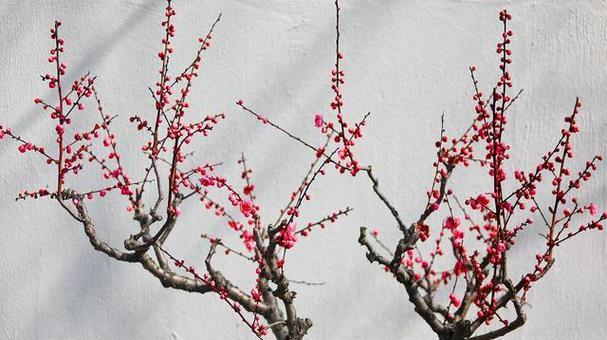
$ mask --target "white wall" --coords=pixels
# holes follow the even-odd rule
[[[431,178],[432,144],[438,132],[441,111],[446,111],[448,130],[459,132],[470,119],[473,107],[467,65],[477,64],[482,86],[491,87],[498,72],[494,49],[500,28],[496,13],[505,6],[514,14],[514,86],[526,90],[512,111],[509,137],[513,147],[512,167],[532,166],[558,137],[563,115],[570,111],[577,95],[585,102],[576,149],[580,161],[596,152],[605,154],[607,29],[607,1],[383,1],[343,0],[343,47],[347,77],[344,94],[348,112],[359,115],[370,109],[373,113],[359,154],[377,169],[386,190],[408,221],[416,217],[424,203],[423,196]],[[201,296],[165,289],[139,266],[117,263],[92,250],[79,226],[51,201],[13,201],[17,192],[52,182],[52,172],[34,156],[19,156],[13,143],[0,143],[0,291],[0,339],[253,339],[243,324],[213,295]],[[225,17],[218,27],[202,75],[194,89],[193,112],[226,112],[229,117],[199,149],[200,159],[225,161],[224,174],[236,179],[239,172],[234,165],[241,150],[247,153],[266,213],[272,218],[304,173],[311,156],[302,148],[238,110],[233,103],[239,98],[316,144],[321,140],[311,124],[314,112],[327,112],[331,96],[329,74],[333,60],[333,5],[331,0],[175,1],[178,34],[176,63],[184,66],[194,51],[193,38],[203,34],[220,10]],[[53,137],[46,119],[35,109],[31,98],[51,96],[37,75],[47,73],[48,31],[55,17],[62,20],[71,75],[88,70],[99,76],[98,86],[110,113],[120,114],[123,125],[118,130],[129,169],[140,169],[142,159],[135,155],[142,138],[134,137],[126,118],[133,113],[148,113],[152,104],[146,88],[155,80],[163,1],[126,0],[116,1],[40,1],[0,0],[0,121],[25,136],[51,146]],[[327,283],[320,287],[298,287],[298,311],[316,322],[309,339],[434,339],[429,329],[413,311],[402,289],[377,266],[368,264],[356,240],[360,224],[378,228],[391,245],[398,236],[389,215],[371,194],[366,179],[327,176],[313,192],[315,200],[304,212],[310,219],[349,204],[357,210],[350,217],[300,243],[290,255],[290,277]],[[550,274],[529,294],[528,325],[512,334],[511,339],[604,339],[607,335],[607,244],[604,233],[585,234],[558,251],[559,259]],[[200,266],[206,247],[196,236],[205,231],[223,235],[229,234],[191,202],[168,248]],[[105,200],[92,206],[102,236],[119,245],[136,227],[122,208]],[[601,171],[581,196],[607,208],[606,171]],[[252,288],[247,275],[253,269],[229,270],[230,258],[217,264],[246,288]],[[529,266],[539,243],[533,230],[520,241]],[[459,193],[473,192],[478,178],[455,174],[454,184]]]

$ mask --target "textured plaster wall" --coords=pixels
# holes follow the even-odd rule
[[[347,77],[344,94],[348,112],[354,116],[373,111],[359,155],[373,164],[385,188],[408,221],[416,217],[424,203],[423,195],[431,180],[432,144],[438,133],[441,112],[445,112],[448,131],[461,132],[472,113],[472,91],[467,66],[476,63],[482,86],[489,88],[497,75],[497,61],[494,51],[500,28],[496,12],[506,6],[514,14],[514,84],[526,90],[512,110],[508,136],[514,155],[510,167],[531,167],[558,137],[563,115],[571,111],[576,95],[586,104],[575,149],[580,159],[591,157],[593,152],[606,153],[607,101],[607,1],[383,1],[343,0],[343,47]],[[253,339],[242,323],[214,295],[201,296],[165,289],[139,266],[114,262],[91,248],[80,227],[52,202],[14,202],[15,193],[53,181],[49,169],[31,156],[19,156],[13,143],[0,143],[0,339]],[[285,201],[310,162],[310,154],[275,131],[264,128],[232,104],[240,97],[272,119],[316,144],[321,142],[311,123],[314,112],[326,112],[330,101],[329,74],[333,60],[333,6],[331,0],[174,1],[178,14],[175,65],[185,65],[194,51],[193,39],[204,33],[219,12],[224,12],[192,100],[193,112],[226,112],[229,117],[198,150],[199,160],[224,160],[224,173],[234,179],[239,176],[235,163],[242,150],[251,161],[260,199],[270,218]],[[132,113],[149,113],[152,103],[146,88],[156,79],[163,1],[42,1],[0,0],[0,121],[22,134],[51,146],[54,135],[31,101],[35,96],[51,97],[37,76],[47,72],[48,30],[55,18],[62,19],[71,76],[90,70],[99,76],[98,85],[109,112],[119,114],[124,125],[117,128],[128,169],[140,169],[142,158],[135,152],[143,139],[133,135],[126,119]],[[328,176],[312,192],[316,200],[303,212],[311,219],[349,204],[357,210],[348,218],[298,244],[289,257],[291,278],[327,282],[321,287],[298,287],[298,310],[315,321],[309,339],[434,339],[429,329],[413,311],[402,289],[378,267],[368,264],[356,240],[360,224],[378,228],[391,245],[398,235],[387,212],[372,195],[367,180]],[[528,324],[510,339],[604,339],[607,335],[607,242],[603,233],[584,235],[558,251],[559,259],[549,276],[529,294]],[[198,265],[207,248],[197,237],[203,230],[224,236],[229,234],[192,201],[167,248]],[[104,200],[91,207],[101,236],[118,245],[136,228],[121,204]],[[601,171],[582,196],[607,207],[606,171]],[[231,258],[216,263],[238,283],[250,290],[249,266],[230,267]],[[462,196],[484,181],[473,175],[455,174],[452,182]],[[520,240],[518,259],[529,259],[540,242],[533,230]],[[526,262],[513,270],[519,273],[533,264]]]

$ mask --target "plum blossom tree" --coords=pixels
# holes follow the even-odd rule
[[[507,27],[513,16],[505,9],[498,14],[503,30],[496,49],[499,59],[499,78],[487,96],[479,90],[475,74],[476,66],[469,67],[474,87],[475,117],[469,128],[460,137],[450,138],[442,127],[440,138],[436,141],[437,158],[433,165],[435,170],[432,185],[427,194],[427,203],[419,218],[408,226],[402,222],[397,211],[379,191],[377,179],[368,167],[367,172],[375,192],[390,210],[403,235],[394,250],[385,255],[380,254],[369,241],[364,226],[360,231],[359,243],[366,248],[368,261],[382,265],[405,288],[416,311],[441,339],[463,339],[486,340],[503,336],[522,326],[527,319],[523,309],[528,292],[535,283],[546,275],[555,262],[556,248],[583,232],[602,229],[607,212],[598,215],[595,203],[579,201],[575,194],[591,177],[602,157],[598,155],[582,164],[573,163],[572,137],[579,132],[578,119],[581,108],[580,100],[576,99],[571,113],[564,118],[564,126],[554,147],[544,154],[533,169],[508,172],[504,165],[511,155],[511,147],[503,139],[507,126],[510,108],[523,90],[512,96],[510,90],[513,85],[510,71],[512,30]],[[478,192],[460,204],[448,180],[456,168],[467,168],[476,163],[487,171],[491,184],[489,188],[477,188]],[[537,249],[526,273],[515,278],[508,264],[508,253],[518,250],[515,246],[517,238],[521,233],[539,229],[544,242],[543,248]],[[427,223],[429,216],[445,210],[444,223],[433,227]],[[440,289],[446,290],[447,296],[445,304],[441,302]],[[417,242],[432,242],[424,252]],[[439,256],[443,258],[441,270],[434,268]],[[550,201],[547,205],[539,202]]]
[[[234,185],[218,173],[221,163],[213,162],[198,164],[192,162],[192,143],[207,138],[212,130],[227,116],[223,113],[209,114],[189,113],[189,100],[192,87],[201,70],[204,52],[210,47],[213,31],[221,19],[219,15],[206,35],[198,38],[199,47],[191,63],[180,73],[171,74],[169,66],[175,49],[171,43],[176,33],[173,19],[176,13],[171,0],[167,0],[161,25],[163,30],[160,51],[156,54],[160,63],[157,82],[149,90],[154,105],[143,114],[131,116],[129,120],[135,130],[144,135],[146,140],[140,149],[145,161],[139,170],[126,171],[119,149],[118,138],[111,129],[118,117],[106,113],[96,87],[97,78],[88,73],[77,78],[70,84],[66,78],[68,66],[64,60],[65,42],[60,34],[61,22],[56,20],[50,32],[52,45],[48,59],[54,70],[40,78],[57,97],[53,102],[37,98],[33,101],[51,122],[56,144],[48,148],[19,135],[8,127],[0,126],[0,137],[14,140],[20,153],[39,155],[56,175],[56,184],[19,193],[17,199],[53,199],[76,221],[83,225],[85,234],[94,249],[118,261],[139,264],[165,287],[201,294],[216,294],[248,327],[257,339],[271,332],[277,340],[302,339],[312,325],[312,320],[300,316],[295,307],[296,291],[291,288],[290,283],[312,284],[304,281],[291,281],[287,276],[286,253],[293,249],[300,238],[335,221],[353,210],[347,207],[310,222],[300,222],[300,210],[311,197],[308,189],[321,176],[330,159],[315,155],[301,182],[287,197],[287,204],[275,208],[277,217],[266,225],[266,210],[257,203],[251,169],[243,154],[240,159],[242,185]],[[201,271],[164,246],[184,213],[180,207],[187,199],[197,199],[226,227],[233,231],[234,240],[225,241],[205,232],[200,236],[211,245]],[[99,238],[94,217],[87,210],[87,204],[102,204],[102,199],[125,200],[126,209],[136,222],[132,235],[124,241],[124,250]],[[212,260],[218,254],[233,254],[250,265],[250,287],[246,289],[237,286],[215,267]],[[86,171],[98,177],[96,187],[79,188],[74,179]],[[76,125],[78,118],[86,114],[98,116],[98,122],[87,129]]]
[[[398,210],[380,189],[379,181],[371,166],[361,166],[354,152],[355,142],[362,137],[361,130],[369,113],[356,123],[349,125],[350,116],[345,113],[340,87],[344,82],[345,74],[340,64],[344,56],[340,51],[340,4],[336,1],[336,61],[331,76],[334,99],[329,105],[334,114],[314,115],[314,125],[324,133],[330,132],[335,136],[328,145],[317,148],[239,103],[246,110],[329,161],[340,172],[355,176],[362,171],[370,181],[373,192],[391,214],[401,235],[396,245],[390,248],[380,240],[378,228],[369,233],[367,227],[361,227],[358,243],[365,248],[368,261],[379,265],[403,287],[416,311],[441,340],[488,340],[503,336],[522,326],[526,320],[524,309],[528,292],[538,280],[544,278],[555,262],[557,248],[573,238],[587,231],[602,231],[607,212],[599,214],[595,204],[578,199],[576,194],[591,178],[602,158],[599,154],[581,165],[573,162],[573,137],[579,132],[578,117],[581,113],[581,100],[576,99],[571,113],[565,116],[564,125],[555,144],[531,170],[507,171],[505,165],[512,155],[511,147],[503,140],[512,106],[522,92],[512,95],[513,78],[510,72],[513,31],[507,27],[513,16],[506,10],[500,11],[499,17],[503,30],[496,48],[499,59],[499,77],[488,93],[481,91],[475,74],[476,66],[469,67],[474,89],[474,114],[471,124],[461,135],[454,137],[447,135],[443,122],[436,146],[433,181],[425,199],[425,209],[409,224],[404,222]],[[526,273],[517,278],[508,264],[508,254],[521,249],[515,247],[517,237],[525,232],[540,233],[544,242],[527,264],[515,263],[517,267],[526,266]],[[487,174],[491,184],[488,188],[474,182],[475,194],[462,201],[458,199],[449,180],[456,169],[469,170],[476,165]],[[443,221],[438,223],[430,221],[432,217]],[[336,148],[328,155],[327,148]]]
[[[505,9],[498,14],[503,30],[496,49],[499,59],[499,78],[487,94],[480,90],[473,65],[469,69],[474,88],[472,122],[461,135],[449,136],[442,123],[433,170],[433,181],[424,200],[424,210],[410,223],[405,223],[398,210],[380,189],[379,176],[354,152],[370,112],[355,120],[345,110],[341,87],[345,83],[344,56],[340,49],[340,3],[335,0],[336,18],[335,68],[331,71],[331,113],[314,115],[313,124],[326,138],[324,145],[314,146],[260,114],[239,99],[237,106],[314,152],[311,165],[285,205],[277,208],[276,219],[266,220],[266,209],[258,204],[251,168],[243,154],[239,159],[241,185],[234,184],[219,173],[221,162],[192,163],[192,143],[205,138],[226,117],[223,113],[204,115],[190,113],[188,100],[221,15],[214,22],[207,34],[198,39],[199,47],[192,62],[180,73],[171,74],[169,66],[174,50],[171,42],[176,32],[172,19],[177,13],[169,0],[163,18],[158,80],[149,90],[153,105],[145,114],[131,116],[129,120],[146,139],[140,150],[145,160],[141,171],[128,171],[123,165],[117,137],[111,128],[118,118],[106,113],[96,86],[97,78],[88,73],[66,84],[67,66],[63,59],[65,42],[60,35],[61,22],[56,21],[51,31],[52,46],[48,60],[55,70],[40,77],[57,98],[53,103],[39,98],[33,100],[50,120],[56,144],[50,149],[23,137],[4,126],[0,126],[0,138],[13,139],[20,153],[38,155],[57,174],[55,184],[19,193],[17,199],[52,199],[80,224],[94,249],[118,261],[139,264],[165,287],[196,293],[216,295],[245,323],[257,339],[270,333],[278,340],[303,339],[313,323],[299,314],[295,308],[296,294],[286,273],[286,255],[304,237],[352,211],[348,206],[315,221],[300,223],[300,211],[311,197],[308,189],[331,167],[352,177],[361,174],[371,180],[371,191],[389,211],[402,237],[391,247],[380,239],[380,230],[361,227],[358,242],[365,248],[367,260],[380,266],[403,287],[415,309],[441,340],[487,340],[503,336],[524,325],[527,293],[554,265],[558,247],[584,232],[602,229],[607,213],[600,214],[595,204],[577,199],[576,192],[590,180],[602,158],[598,155],[583,164],[573,164],[573,136],[579,132],[578,117],[582,113],[580,99],[576,99],[571,113],[566,116],[557,141],[532,170],[507,170],[505,165],[513,151],[503,138],[513,105],[523,90],[513,95],[510,69],[513,32],[507,27],[512,17]],[[211,245],[201,271],[166,247],[166,242],[180,222],[183,201],[196,198],[234,234],[234,240],[221,240],[207,231],[200,236]],[[94,219],[85,206],[105,199],[124,199],[126,208],[136,222],[134,232],[119,249],[98,237]],[[531,231],[540,232],[545,241],[526,265],[530,268],[521,277],[514,276],[508,255],[517,250],[517,236]],[[476,193],[460,201],[449,181],[455,170],[467,171],[477,166],[488,175],[490,187],[475,186]],[[214,256],[231,254],[251,265],[249,289],[237,287],[213,263]],[[79,189],[73,180],[86,171],[97,175],[101,185]],[[90,111],[100,120],[89,128],[76,127],[75,120]]]

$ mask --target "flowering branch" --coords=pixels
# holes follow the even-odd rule
[[[479,91],[474,73],[477,67],[471,66],[470,70],[475,90],[476,116],[472,124],[461,137],[452,139],[450,147],[449,140],[441,127],[441,138],[436,142],[438,160],[434,163],[435,174],[426,207],[419,218],[408,227],[403,223],[397,210],[379,189],[379,182],[372,172],[371,167],[366,168],[375,193],[388,209],[403,233],[392,258],[381,256],[368,239],[366,227],[361,228],[359,242],[366,249],[368,261],[380,264],[405,288],[416,311],[428,324],[440,339],[461,339],[488,340],[503,336],[522,326],[527,321],[522,307],[526,300],[526,294],[533,284],[543,277],[553,265],[555,249],[567,240],[587,230],[602,230],[607,213],[595,218],[597,208],[593,203],[582,205],[572,193],[590,178],[602,158],[596,155],[573,179],[565,161],[572,158],[571,137],[579,131],[576,120],[581,104],[577,98],[572,114],[565,118],[566,125],[556,146],[544,156],[533,172],[515,171],[514,178],[519,186],[512,194],[504,194],[503,184],[508,177],[503,163],[510,158],[509,147],[502,138],[507,122],[506,112],[522,91],[511,98],[508,93],[513,81],[507,67],[510,63],[512,31],[507,28],[512,15],[505,10],[499,13],[503,28],[502,41],[496,46],[500,58],[500,77],[488,100],[483,100],[483,93]],[[471,160],[480,160],[474,156],[474,146],[484,142],[486,153],[477,164],[487,168],[492,181],[492,188],[466,200],[466,205],[483,216],[484,226],[477,225],[460,202],[456,200],[464,215],[464,219],[469,225],[467,229],[477,235],[467,239],[461,220],[451,208],[452,189],[448,188],[448,180],[456,167],[469,167]],[[515,284],[509,277],[506,254],[514,248],[516,235],[533,223],[533,214],[539,214],[547,229],[545,249],[536,255],[534,267]],[[430,215],[440,210],[441,205],[447,207],[448,215],[439,229],[433,250],[428,254],[421,251],[417,243],[431,238],[433,228],[425,223]],[[536,199],[537,187],[545,176],[551,177],[553,204],[546,209],[541,207]],[[453,254],[452,265],[443,271],[437,272],[433,268],[436,258],[443,257],[442,262],[449,262],[441,246],[446,233],[450,234],[449,241]],[[439,304],[436,291],[444,286],[450,293],[446,306]],[[591,217],[589,221],[580,223],[578,228],[568,232],[574,215]],[[509,319],[499,314],[508,304],[514,307],[514,319]],[[490,329],[479,335],[475,335],[483,324],[490,327],[495,319],[502,325],[496,329]],[[458,286],[459,282],[465,282],[464,288]],[[476,240],[480,245],[469,245]],[[451,306],[457,308],[455,312],[450,311]]]
[[[50,191],[47,187],[20,193],[17,199],[48,197],[54,199],[77,221],[83,225],[85,234],[94,249],[118,261],[139,264],[160,281],[163,286],[190,292],[218,295],[248,328],[256,338],[261,339],[270,332],[279,340],[299,340],[305,336],[312,325],[311,319],[301,317],[295,307],[296,292],[288,284],[321,285],[306,281],[289,279],[285,271],[285,256],[287,249],[293,249],[298,241],[297,235],[305,236],[315,227],[323,228],[352,210],[340,210],[298,231],[296,225],[300,211],[311,198],[309,190],[337,151],[317,154],[297,190],[291,193],[289,204],[280,213],[276,223],[263,226],[262,207],[257,204],[251,166],[243,156],[238,162],[242,165],[243,188],[239,188],[218,173],[217,168],[221,163],[190,164],[192,153],[188,148],[197,139],[204,139],[226,117],[224,113],[190,116],[189,95],[203,64],[202,54],[211,46],[212,33],[221,19],[221,13],[212,24],[207,34],[198,39],[199,46],[191,63],[181,72],[173,76],[171,71],[172,41],[176,33],[174,18],[176,13],[171,0],[167,0],[162,23],[163,31],[160,51],[156,54],[160,61],[159,78],[150,91],[154,104],[151,113],[131,116],[129,120],[147,139],[140,149],[148,164],[139,173],[141,180],[132,180],[124,166],[117,142],[119,138],[110,129],[118,118],[107,113],[95,84],[97,78],[88,73],[74,81],[70,91],[65,93],[67,63],[63,62],[64,43],[59,34],[60,21],[56,21],[50,33],[54,46],[48,61],[54,66],[55,74],[41,77],[57,95],[57,104],[50,104],[37,97],[34,101],[55,123],[57,150],[56,154],[21,137],[6,127],[0,125],[0,138],[7,136],[16,142],[20,153],[31,151],[43,156],[47,164],[57,167],[57,188]],[[242,242],[233,246],[207,232],[202,233],[202,239],[209,241],[209,251],[205,259],[205,272],[201,273],[164,247],[174,229],[179,227],[182,201],[195,196]],[[87,201],[113,196],[117,193],[126,200],[126,209],[138,224],[132,235],[124,241],[124,250],[99,238],[93,218],[86,209]],[[213,257],[234,254],[253,267],[249,268],[253,288],[249,291],[233,284],[213,263]],[[84,164],[98,166],[104,183],[96,188],[77,189],[70,179],[85,170]],[[90,130],[80,131],[72,124],[78,117],[75,109],[86,112],[85,101],[92,96],[98,121]],[[149,182],[156,184],[150,195]],[[178,274],[179,269],[187,271],[186,275]],[[149,208],[143,202],[153,202]],[[160,209],[163,201],[167,210]]]

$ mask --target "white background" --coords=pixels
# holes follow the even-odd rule
[[[513,71],[515,89],[526,89],[511,111],[508,140],[513,146],[511,167],[531,168],[558,138],[563,116],[571,111],[576,95],[584,104],[575,149],[579,162],[605,151],[607,30],[607,1],[371,1],[355,0],[343,2],[343,49],[347,83],[343,89],[347,113],[357,118],[369,110],[373,112],[358,153],[365,164],[373,164],[385,190],[408,222],[416,218],[425,203],[424,194],[432,178],[433,143],[438,134],[441,111],[445,111],[448,131],[459,133],[474,114],[468,65],[477,64],[482,88],[491,88],[497,73],[497,58],[494,51],[501,27],[496,13],[506,6],[514,16]],[[213,295],[197,295],[166,289],[138,265],[118,263],[92,250],[78,224],[52,201],[13,201],[19,190],[37,188],[53,181],[52,170],[32,154],[18,155],[15,144],[4,140],[0,146],[0,339],[253,339],[247,328]],[[329,114],[328,104],[331,100],[329,75],[334,59],[334,8],[331,0],[257,1],[191,1],[175,1],[177,29],[175,67],[188,63],[195,49],[195,38],[204,34],[218,13],[224,13],[192,96],[192,115],[225,111],[229,118],[197,147],[197,158],[202,161],[224,161],[223,174],[237,181],[239,173],[235,163],[242,150],[250,161],[264,213],[270,218],[283,206],[312,158],[310,153],[282,135],[260,124],[233,105],[238,98],[316,145],[322,140],[313,126],[314,112]],[[50,147],[53,143],[52,127],[31,101],[35,97],[51,98],[51,93],[39,79],[39,75],[52,71],[46,60],[51,44],[47,33],[54,19],[62,19],[70,77],[90,70],[99,77],[98,86],[109,113],[121,115],[115,129],[131,174],[144,166],[137,150],[143,140],[128,122],[130,114],[150,114],[153,103],[147,91],[157,77],[163,1],[40,1],[0,0],[0,124],[11,126],[16,132]],[[290,278],[326,282],[322,287],[296,287],[298,312],[316,322],[309,334],[309,339],[434,339],[430,330],[414,312],[403,290],[379,267],[368,263],[356,241],[359,225],[378,228],[391,246],[398,236],[391,218],[372,194],[366,178],[328,175],[313,188],[313,202],[304,209],[304,221],[348,205],[357,209],[347,218],[299,243],[288,257]],[[607,335],[607,244],[604,233],[587,233],[558,250],[555,268],[529,293],[528,324],[511,335],[510,339],[604,339]],[[199,267],[208,246],[197,237],[202,231],[217,234],[236,244],[228,229],[204,212],[195,201],[184,204],[184,217],[166,247]],[[137,227],[120,204],[107,199],[90,203],[101,236],[118,246]],[[524,235],[511,262],[520,261],[519,273],[533,265],[533,255],[542,248],[535,229]],[[252,286],[249,266],[235,267],[236,258],[217,260],[217,266],[248,291]],[[602,170],[580,196],[607,208],[606,172]],[[483,179],[463,172],[454,174],[453,185],[461,196],[478,191]]]

